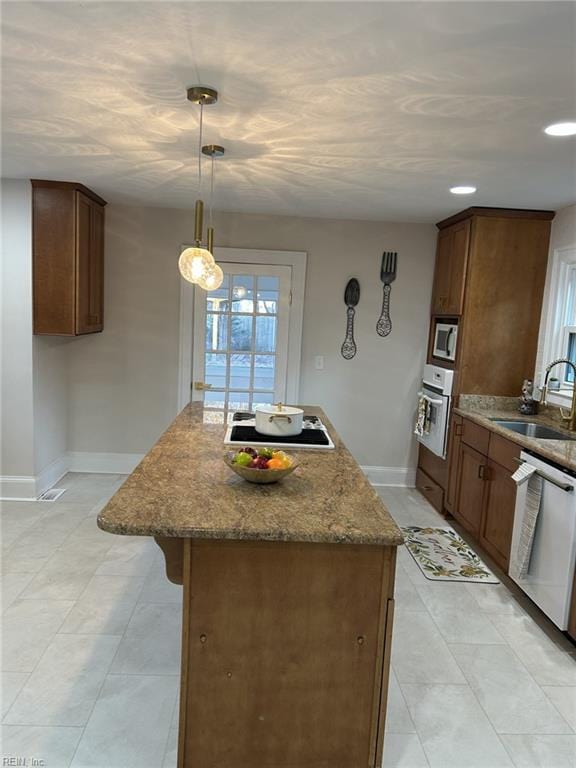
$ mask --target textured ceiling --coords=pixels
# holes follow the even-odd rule
[[[228,154],[217,162],[217,206],[220,210],[346,218],[433,221],[469,204],[482,205],[559,208],[576,200],[576,139],[551,139],[541,131],[549,122],[576,117],[576,5],[571,2],[423,2],[324,3],[12,2],[2,5],[3,176],[80,180],[111,201],[188,208],[195,197],[198,109],[185,100],[185,87],[200,81],[221,91],[220,103],[205,110],[205,141],[223,143]],[[479,189],[477,196],[455,199],[446,189],[456,183],[474,183]]]

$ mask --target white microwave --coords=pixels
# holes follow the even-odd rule
[[[456,356],[456,350],[458,327],[456,323],[450,323],[436,322],[434,329],[434,334],[432,354],[434,358],[450,361],[454,361]]]

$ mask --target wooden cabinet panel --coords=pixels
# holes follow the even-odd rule
[[[486,469],[487,471],[487,460],[485,456],[462,442],[460,449],[460,455],[457,503],[453,510],[453,514],[460,523],[475,536],[479,534],[484,504]]]
[[[104,207],[107,203],[85,187],[76,183],[33,180],[33,280],[34,334],[71,336],[102,331],[103,325]]]
[[[254,768],[294,768],[298,766],[341,768],[381,765],[392,618],[395,553],[392,548],[269,542],[186,541],[184,545],[184,604],[179,766]]]
[[[75,238],[74,191],[67,189],[48,189],[41,187],[33,190],[33,229],[32,236],[33,258],[33,325],[35,334],[69,334],[74,327],[75,310],[73,300],[75,288]]]
[[[479,217],[474,220],[470,248],[465,307],[459,333],[459,391],[468,394],[487,394],[505,396],[517,396],[522,379],[532,377],[534,370],[542,301],[548,257],[550,221],[509,218],[504,213],[502,218]]]
[[[452,512],[456,503],[461,440],[463,421],[462,417],[456,414],[452,414],[449,440],[448,463],[448,479],[446,493],[444,501],[445,506],[448,512]]]
[[[495,433],[491,433],[488,453],[488,457],[498,464],[507,469],[512,473],[516,471],[519,465],[518,460],[521,452],[521,448],[518,444]]]
[[[489,448],[490,434],[489,430],[465,418],[462,424],[462,434],[461,438],[462,442],[475,449],[486,456]]]
[[[486,476],[486,494],[479,538],[481,544],[505,572],[508,568],[513,526],[516,494],[516,484],[511,478],[511,470],[489,460]]]
[[[432,315],[458,316],[462,313],[463,309],[470,226],[470,221],[463,221],[439,232],[438,239],[432,306]]]
[[[437,511],[442,512],[443,508],[444,491],[436,482],[425,473],[422,469],[418,468],[416,474],[416,479],[415,483],[416,487],[420,492],[432,505]]]
[[[77,334],[82,334],[102,331],[103,323],[103,208],[78,191],[76,195],[77,249],[77,263],[76,276],[77,280],[76,301]]]

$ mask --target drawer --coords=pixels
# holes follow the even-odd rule
[[[488,455],[490,436],[490,430],[480,426],[468,419],[463,418],[461,441],[484,455]]]
[[[515,459],[519,459],[522,448],[519,445],[493,432],[490,436],[490,441],[488,455],[493,461],[511,472],[517,471],[519,464]]]
[[[423,471],[418,467],[416,474],[416,487],[422,494],[432,505],[436,510],[442,513],[443,509],[443,498],[444,492],[441,486],[439,485]]]

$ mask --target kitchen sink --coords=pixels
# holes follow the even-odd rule
[[[541,424],[532,422],[508,420],[492,419],[493,423],[497,425],[528,437],[543,439],[571,441],[576,440],[576,436],[572,436]]]

